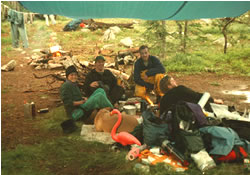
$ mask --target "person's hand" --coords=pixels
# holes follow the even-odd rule
[[[154,85],[150,83],[146,83],[145,86],[147,90],[152,91],[154,89]]]
[[[223,104],[224,103],[223,100],[219,99],[214,99],[214,103],[219,104]]]
[[[85,104],[85,102],[86,102],[88,98],[86,97],[82,97],[82,98]]]
[[[95,81],[91,83],[90,86],[94,88],[100,87],[99,86],[99,85],[98,81]]]

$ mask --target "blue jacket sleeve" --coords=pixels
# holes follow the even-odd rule
[[[153,56],[150,56],[150,60],[152,65],[151,66],[146,73],[147,76],[153,76],[160,73],[164,74],[166,72],[164,67],[162,63],[161,63],[159,59]]]
[[[145,81],[141,79],[141,74],[140,76],[141,72],[141,68],[139,62],[139,61],[138,59],[135,63],[134,68],[134,79],[135,83],[141,86],[145,86],[146,82]]]

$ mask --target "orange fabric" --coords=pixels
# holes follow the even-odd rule
[[[166,75],[162,74],[156,74],[155,76],[151,76],[146,79],[144,77],[147,70],[146,70],[141,73],[141,77],[145,82],[149,83],[154,84],[154,91],[156,94],[157,95],[161,96],[165,95],[161,92],[160,87],[160,80]],[[136,83],[135,90],[135,94],[133,95],[144,98],[145,99],[147,95],[146,90],[147,89],[143,86],[137,85]]]
[[[174,157],[173,155],[164,153],[163,155],[159,156],[154,154],[147,149],[146,149],[139,154],[139,158],[140,160],[145,159],[147,159],[149,156],[155,159],[155,160],[150,163],[153,165],[154,165],[158,163],[165,163],[172,166],[174,170],[178,170],[176,169],[180,168],[184,170],[186,170],[189,168],[185,166],[182,166],[181,162]],[[164,161],[166,159],[169,161]]]

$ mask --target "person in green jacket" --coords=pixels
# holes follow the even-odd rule
[[[100,109],[102,108],[109,107],[113,108],[113,106],[108,99],[104,90],[101,88],[96,89],[95,91],[89,98],[83,97],[81,92],[78,86],[77,81],[78,77],[78,73],[75,67],[72,65],[73,66],[69,66],[66,70],[66,80],[62,85],[60,89],[60,96],[63,102],[64,106],[66,112],[68,117],[74,120],[77,120],[83,117],[88,117],[84,114],[89,111],[96,109]]]

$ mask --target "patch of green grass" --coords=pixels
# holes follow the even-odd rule
[[[123,150],[119,152],[115,152],[111,150],[109,145],[102,144],[97,142],[88,142],[83,140],[78,136],[66,136],[64,137],[60,137],[53,140],[30,146],[18,145],[15,150],[2,151],[2,175],[17,174],[21,175],[32,174],[46,175],[59,174],[63,175],[74,174],[85,174],[96,175],[100,174],[109,175],[115,174],[124,175],[128,174],[133,175],[146,174],[141,172],[136,172],[132,169],[138,161],[129,162],[124,159],[128,151]],[[238,164],[220,164],[216,168],[206,171],[206,175],[243,174],[243,166],[239,166]],[[173,175],[181,173],[176,172],[167,166],[161,163],[150,167],[150,174],[163,175],[169,174]],[[201,173],[193,163],[192,163],[187,171],[182,173],[184,175],[200,175]]]
[[[220,83],[216,82],[211,82],[210,84],[214,86],[220,86]]]
[[[41,144],[30,146],[19,145],[15,150],[6,151],[2,152],[2,174],[16,174],[18,171],[18,174],[44,174],[48,175],[53,174],[88,174],[130,174],[133,163],[125,161],[126,152],[120,152],[118,153],[111,151],[109,146],[100,143],[94,142],[86,142],[78,137],[74,136],[72,137],[61,137],[49,142],[45,142]]]
[[[12,43],[12,39],[9,35],[9,37],[2,37],[1,40],[1,44],[4,45],[11,45]]]
[[[42,121],[41,124],[41,128],[45,130],[54,131],[52,130],[56,131],[60,131],[61,129],[60,125],[61,123],[62,122],[67,119],[65,111],[63,106],[60,106],[60,107],[53,109],[47,113],[46,114],[42,114],[44,115],[43,118],[46,119]]]
[[[8,46],[1,49],[1,56],[10,56],[12,53],[9,52],[13,50],[14,49],[10,46]]]

